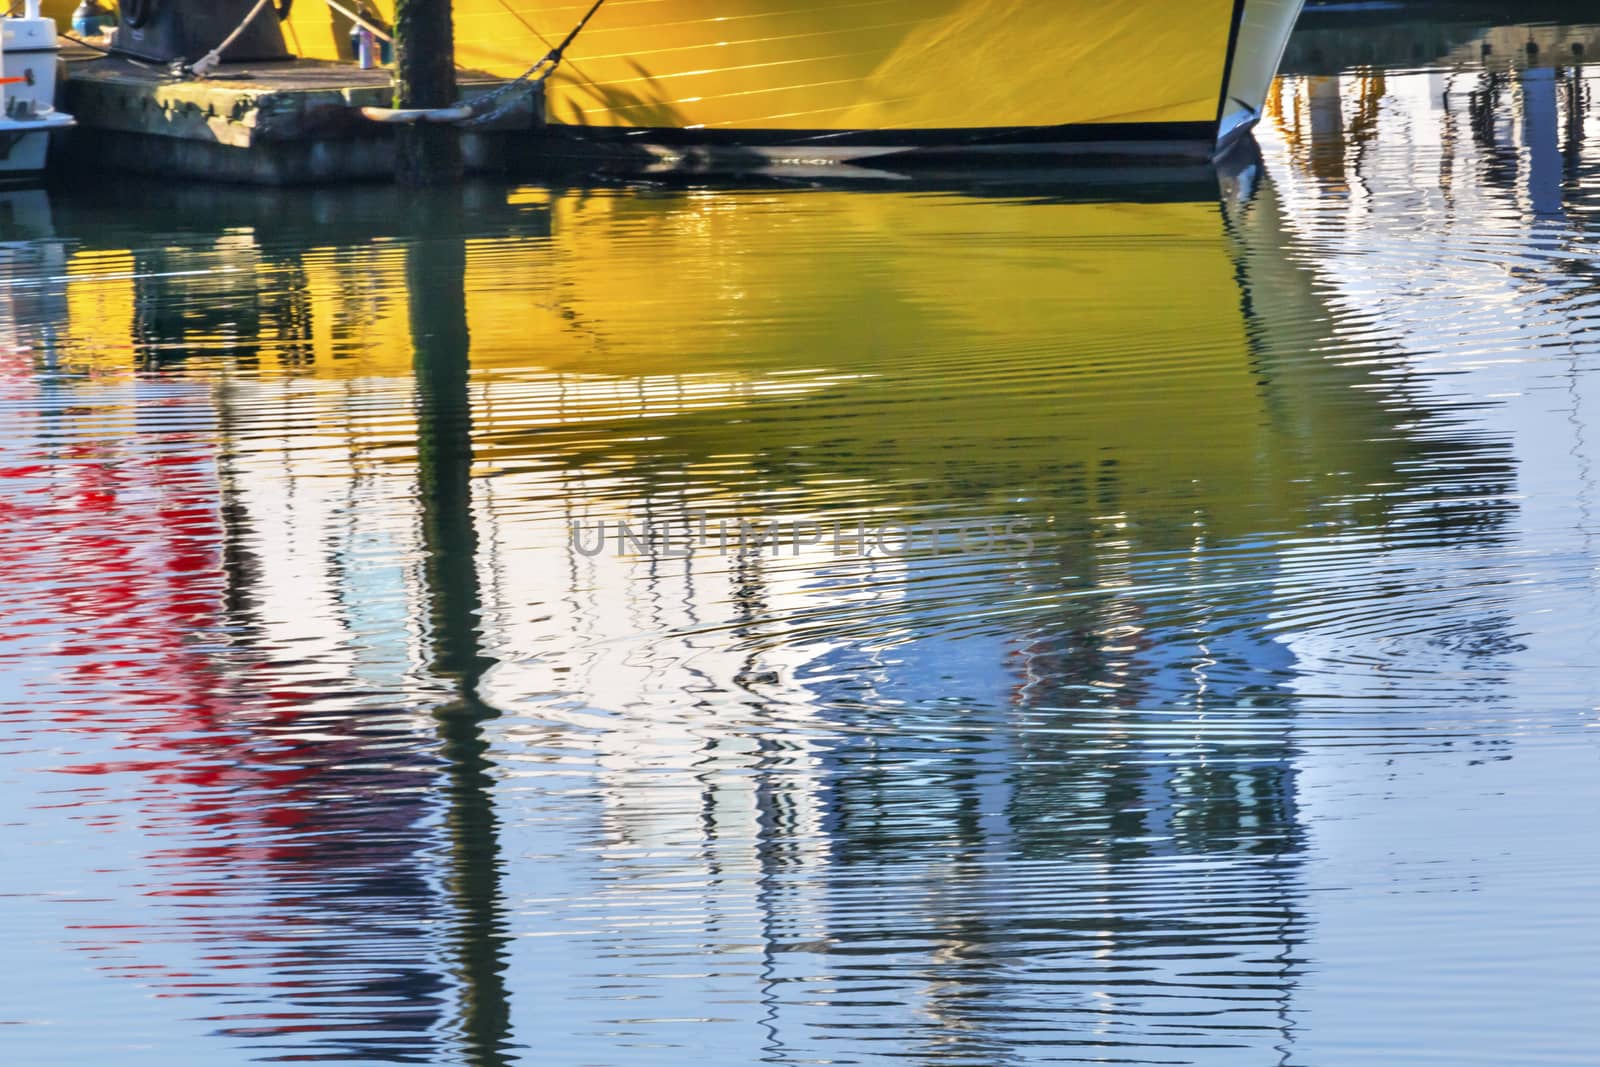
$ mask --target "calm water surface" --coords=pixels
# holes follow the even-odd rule
[[[1372,18],[1303,33],[1262,131],[1263,159],[1218,182],[1158,188],[776,181],[740,189],[487,187],[427,200],[379,190],[279,195],[113,183],[88,191],[0,194],[0,1024],[6,1063],[925,1064],[1593,1064],[1600,1044],[1600,730],[1600,66],[1600,28],[1399,22]],[[776,546],[739,535],[787,523]]]

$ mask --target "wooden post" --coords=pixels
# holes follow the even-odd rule
[[[395,107],[403,109],[448,108],[457,102],[452,9],[451,0],[397,0],[395,11]],[[459,128],[446,124],[419,123],[398,128],[397,181],[406,186],[429,186],[459,183],[463,173]]]

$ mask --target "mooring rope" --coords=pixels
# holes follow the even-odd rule
[[[522,86],[530,84],[541,84],[549,79],[560,66],[568,49],[607,1],[596,0],[583,17],[558,45],[515,78],[489,91],[469,99],[463,99],[448,107],[411,109],[364,107],[360,109],[363,116],[372,121],[390,124],[432,123],[465,126],[481,126],[494,121],[510,111],[521,102],[515,98],[489,111],[483,108]],[[331,6],[335,0],[326,0]]]
[[[247,28],[264,10],[274,0],[259,0],[240,24],[218,45],[204,56],[186,68],[187,72],[198,78],[204,78],[221,63],[222,54],[244,33]]]
[[[354,25],[363,29],[372,34],[377,39],[386,43],[393,43],[392,36],[362,16],[341,5],[337,0],[325,0],[328,6],[337,13],[351,20]]]
[[[528,84],[543,84],[555,73],[564,59],[565,53],[604,5],[607,0],[596,0],[593,4],[560,43],[514,79],[495,89],[471,99],[462,101],[456,106],[468,108],[472,114],[470,118],[455,120],[460,125],[472,126],[486,124],[495,120],[515,106],[516,100],[486,112],[481,111],[482,106],[493,102],[521,86]]]

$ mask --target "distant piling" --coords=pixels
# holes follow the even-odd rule
[[[395,11],[395,107],[401,109],[432,109],[452,107],[458,100],[451,0],[397,0]],[[450,124],[422,122],[398,127],[397,181],[409,186],[434,186],[458,183],[463,177],[463,163],[459,128]]]

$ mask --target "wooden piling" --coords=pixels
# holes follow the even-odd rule
[[[397,0],[395,11],[395,107],[402,109],[448,108],[459,100],[455,74],[452,0]],[[402,185],[433,186],[457,183],[463,178],[463,166],[459,129],[451,124],[423,123],[402,127],[399,132],[396,177]]]

